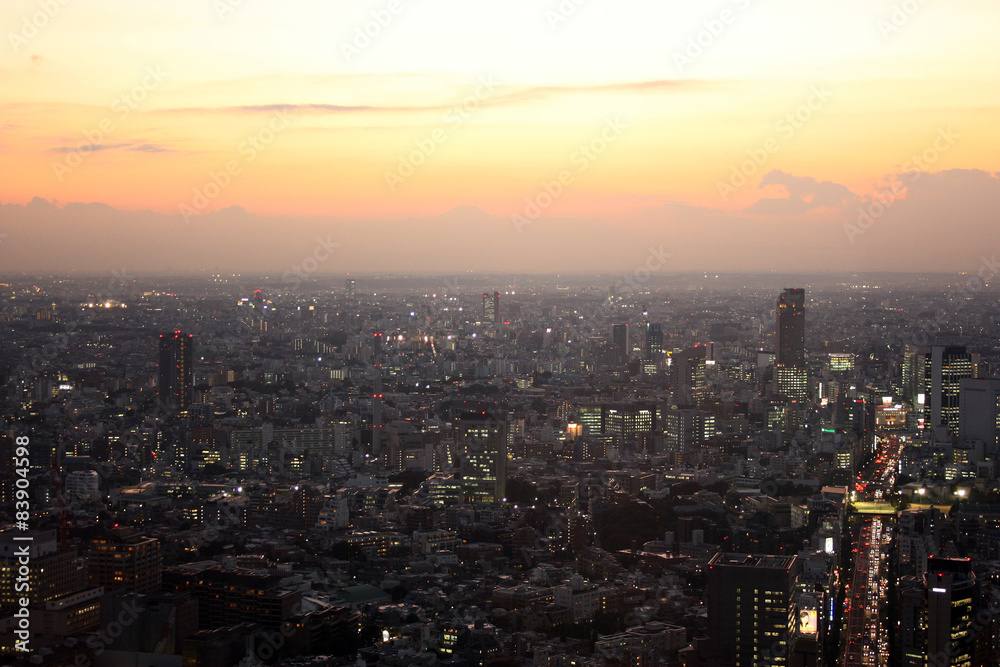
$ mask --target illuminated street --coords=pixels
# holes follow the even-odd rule
[[[858,531],[858,537],[853,548],[856,561],[853,575],[845,590],[844,666],[882,666],[888,663],[888,639],[883,627],[883,621],[887,584],[887,550],[891,537],[890,518],[876,515],[863,521]],[[891,491],[902,447],[893,436],[884,442],[880,454],[860,472],[856,480],[854,491],[856,500],[882,499]]]

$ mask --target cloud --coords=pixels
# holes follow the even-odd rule
[[[88,152],[93,152],[111,150],[124,150],[153,153],[164,152],[168,152],[173,150],[157,144],[126,142],[112,144],[82,144],[74,146],[59,146],[51,148],[49,152],[65,153]]]
[[[480,100],[483,106],[513,105],[564,96],[615,93],[630,93],[637,94],[666,92],[704,88],[711,84],[697,80],[682,80],[664,79],[608,84],[568,86],[536,86],[512,88],[502,92],[503,82],[493,81],[493,85],[499,90]],[[444,111],[454,108],[455,100],[419,105],[344,105],[325,103],[280,103],[254,104],[219,107],[189,107],[164,109],[160,112],[182,114],[217,112],[240,114],[273,113],[277,111],[290,112],[305,115],[369,113],[373,112],[392,113],[427,112]],[[476,88],[482,85],[479,80],[458,87]]]
[[[765,270],[812,272],[901,271],[975,271],[984,255],[1000,254],[1000,231],[995,212],[1000,209],[1000,175],[981,170],[951,170],[942,172],[888,176],[908,179],[906,191],[880,212],[859,236],[850,237],[844,232],[869,205],[841,185],[776,171],[766,176],[765,187],[785,187],[788,195],[762,204],[781,211],[768,216],[756,205],[736,212],[667,200],[660,208],[642,207],[608,218],[539,218],[518,233],[506,211],[464,200],[437,216],[378,221],[331,217],[296,217],[252,214],[237,205],[193,217],[188,225],[177,212],[124,211],[101,203],[68,203],[62,206],[38,197],[24,205],[0,204],[6,238],[0,248],[0,264],[5,271],[44,272],[107,272],[124,266],[137,273],[184,273],[211,270],[280,275],[310,255],[321,238],[340,245],[337,253],[324,263],[318,273],[354,272],[441,273],[460,271],[523,273],[589,273],[629,271],[642,264],[652,246],[672,254],[664,273],[683,271],[747,272]]]
[[[820,208],[841,209],[849,207],[857,203],[860,198],[845,186],[829,181],[818,181],[814,178],[805,176],[795,176],[779,170],[772,170],[764,176],[758,187],[762,189],[774,185],[783,187],[788,196],[779,198],[762,198],[747,208],[748,212],[772,215],[798,215]]]
[[[151,144],[141,144],[139,145],[130,146],[129,150],[135,151],[146,152],[168,152],[173,150],[159,145]]]
[[[128,148],[132,145],[128,143],[108,144],[91,144],[83,144],[75,146],[60,146],[49,149],[51,152],[64,153],[87,152],[94,152],[106,150],[111,150],[123,148]]]

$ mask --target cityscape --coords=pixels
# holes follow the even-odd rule
[[[3,0],[0,9],[0,665],[20,667],[997,667],[1000,662],[1000,61],[996,0],[900,0],[660,2],[656,0],[281,0]]]
[[[852,280],[772,276],[664,275],[634,290],[613,277],[365,276],[312,280],[294,290],[267,276],[214,275],[204,278],[51,279],[3,284],[3,504],[13,521],[0,534],[4,646],[9,657],[30,637],[31,664],[54,665],[835,665],[991,665],[1000,656],[1000,483],[1000,381],[997,377],[998,285],[985,285],[951,306],[967,282],[957,276],[859,276]],[[30,634],[18,635],[18,617],[29,618]]]

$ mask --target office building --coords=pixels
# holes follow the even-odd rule
[[[656,360],[663,351],[663,332],[661,323],[646,322],[645,357],[648,360]]]
[[[799,564],[796,556],[755,556],[743,554],[717,553],[709,562],[708,577],[708,630],[711,643],[737,667],[755,667],[759,665],[788,665],[788,641],[795,622],[794,593]]]
[[[496,291],[491,295],[485,292],[483,295],[483,310],[482,321],[487,322],[500,323],[502,320],[501,315],[500,292]]]
[[[611,362],[616,365],[623,365],[627,362],[629,357],[628,340],[628,326],[626,323],[612,324],[611,341],[610,340],[611,357]]]
[[[94,539],[91,543],[87,556],[88,575],[91,584],[103,586],[110,591],[120,590],[127,593],[156,594],[160,592],[162,559],[159,540],[132,533],[131,529],[117,529],[112,537]]]
[[[193,399],[192,367],[193,335],[177,331],[159,336],[158,395],[161,407],[170,411],[185,412]]]
[[[946,426],[951,435],[959,435],[960,399],[960,384],[962,380],[976,377],[977,365],[973,355],[968,352],[965,346],[949,346],[941,345],[925,346],[907,345],[904,350],[903,381],[906,398],[912,402],[919,424],[927,428]]]
[[[463,413],[458,419],[455,426],[460,463],[459,468],[462,480],[463,491],[466,502],[485,503],[499,502],[505,498],[506,488],[507,448],[506,426],[504,421],[484,411]]]
[[[163,588],[166,593],[180,593],[189,592],[198,602],[199,630],[208,630],[231,626],[246,622],[258,623],[267,628],[276,629],[301,610],[301,591],[284,589],[281,584],[283,577],[272,574],[264,574],[242,569],[225,569],[211,560],[163,569]]]
[[[984,454],[993,458],[1000,456],[1000,379],[980,379],[964,378],[959,380],[959,435],[966,444],[982,443]]]
[[[805,355],[805,296],[804,289],[796,288],[786,288],[776,301],[775,355],[773,384],[775,393],[791,400],[800,401],[805,400],[808,382]]]
[[[356,295],[356,280],[348,276],[345,281],[345,292],[346,298],[350,299],[354,299]]]
[[[700,344],[672,355],[670,362],[670,375],[673,394],[673,402],[677,405],[696,405],[704,399],[705,395],[706,346]]]
[[[936,664],[957,667],[972,667],[977,635],[974,624],[980,604],[980,586],[972,569],[971,560],[967,558],[945,558],[930,555],[925,576],[926,600],[926,655],[943,657],[944,661],[939,660]]]
[[[775,360],[776,365],[805,369],[805,296],[804,289],[796,288],[787,288],[777,299],[776,309]]]

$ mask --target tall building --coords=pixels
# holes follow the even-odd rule
[[[467,502],[491,503],[503,500],[506,494],[507,447],[506,426],[504,422],[485,411],[463,413],[456,421],[457,444],[460,458],[459,470],[461,475],[464,495]]]
[[[348,276],[345,281],[345,290],[346,298],[350,299],[354,299],[356,295],[356,280]]]
[[[501,323],[501,315],[500,292],[496,291],[491,295],[485,292],[483,295],[483,314],[482,321],[486,322]]]
[[[192,365],[193,343],[193,335],[185,334],[178,330],[172,333],[159,335],[159,359],[158,370],[159,376],[158,395],[161,406],[168,410],[182,412],[186,411],[193,399]]]
[[[709,561],[708,580],[708,632],[711,643],[737,667],[755,667],[759,665],[788,665],[788,643],[795,621],[794,595],[799,563],[796,556],[754,556],[743,554],[718,553]]]
[[[921,346],[908,344],[904,349],[903,380],[905,397],[911,401],[918,419],[922,419],[925,427],[946,426],[952,435],[958,435],[960,412],[960,385],[962,380],[977,377],[974,355],[970,354],[964,346],[947,346],[943,345]]]
[[[806,399],[808,381],[806,372],[805,347],[805,291],[800,288],[786,288],[777,300],[776,309],[774,382],[774,392],[791,400],[801,401]]]
[[[715,435],[715,415],[696,408],[682,408],[672,407],[664,413],[664,447],[666,452],[689,452],[697,449],[709,439]]]
[[[661,323],[646,322],[645,358],[650,360],[655,359],[663,352],[663,332]]]
[[[132,533],[130,529],[120,530],[111,537],[92,540],[87,557],[87,565],[89,578],[92,585],[100,585],[111,591],[118,589],[128,593],[155,594],[160,593],[162,559],[159,540]]]
[[[985,454],[995,458],[1000,454],[1000,379],[975,379],[967,378],[959,380],[959,435],[967,443],[982,442]]]
[[[805,296],[804,289],[798,288],[788,288],[777,298],[776,311],[776,332],[775,345],[776,357],[775,361],[776,365],[788,366],[805,369]]]
[[[628,326],[626,323],[612,324],[611,340],[610,343],[613,364],[624,365],[628,360]]]
[[[705,393],[706,347],[700,344],[672,355],[670,362],[670,372],[673,395],[673,402],[678,405],[696,405],[704,399]]]
[[[969,558],[952,559],[930,556],[928,560],[928,570],[925,576],[926,600],[926,655],[940,658],[936,664],[958,667],[972,667],[977,635],[974,624],[980,604],[980,588]]]

